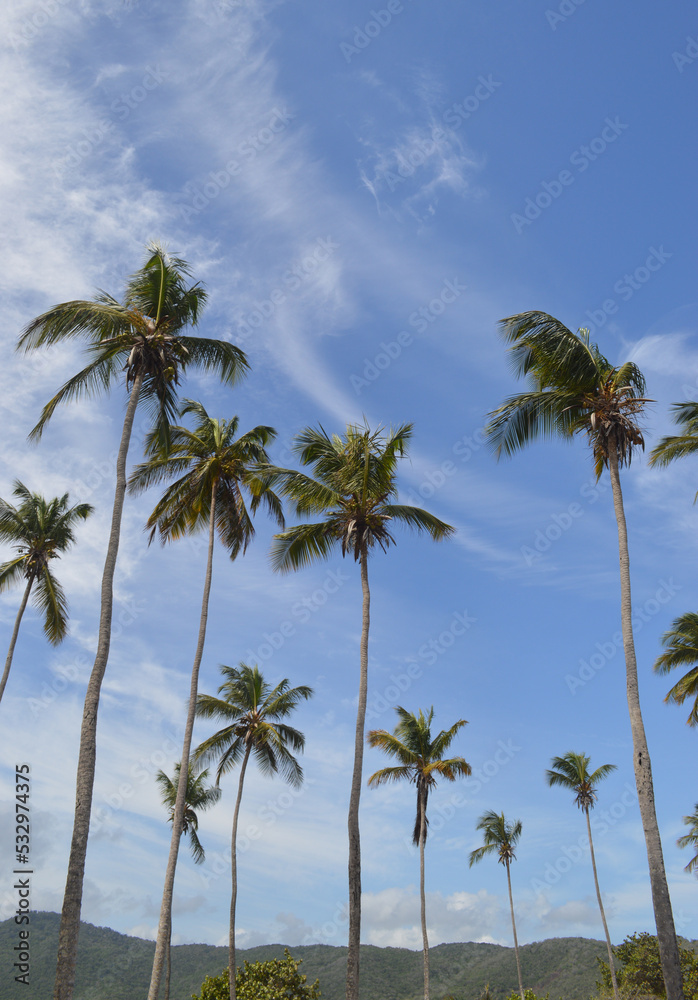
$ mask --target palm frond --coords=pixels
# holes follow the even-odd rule
[[[382,514],[386,517],[401,523],[412,529],[426,532],[435,541],[440,541],[455,534],[456,529],[442,521],[424,509],[408,505],[394,504],[385,504],[382,508]]]
[[[338,535],[332,533],[325,522],[315,524],[302,524],[275,535],[271,550],[271,560],[273,568],[278,571],[287,572],[304,567],[317,560],[329,558],[339,540]]]
[[[64,638],[67,632],[68,612],[67,602],[63,589],[51,572],[48,566],[44,566],[37,575],[35,585],[33,589],[33,603],[42,614],[44,621],[44,632],[49,641],[55,645],[59,644]]]

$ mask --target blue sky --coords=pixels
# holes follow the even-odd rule
[[[551,757],[572,749],[619,768],[598,791],[596,852],[612,938],[653,927],[645,850],[635,796],[620,631],[616,531],[607,476],[596,486],[586,445],[543,442],[498,465],[482,440],[486,415],[515,389],[496,321],[529,308],[551,312],[573,329],[586,325],[611,361],[635,360],[648,380],[647,445],[672,429],[669,407],[698,390],[693,205],[695,147],[690,133],[698,75],[698,20],[690,3],[536,3],[348,2],[230,0],[160,3],[17,0],[0,14],[3,38],[0,179],[5,218],[2,317],[0,495],[8,499],[15,477],[50,496],[66,491],[97,508],[57,570],[71,600],[72,634],[57,651],[46,646],[35,612],[26,615],[4,704],[2,843],[10,844],[12,769],[17,761],[33,767],[34,908],[60,910],[71,828],[79,721],[96,638],[100,583],[125,390],[59,411],[38,448],[25,440],[42,406],[81,361],[78,345],[40,357],[18,357],[12,348],[25,322],[57,301],[119,291],[153,239],[187,259],[211,296],[200,330],[243,346],[253,371],[233,393],[204,378],[189,378],[181,395],[202,400],[211,414],[277,427],[276,461],[289,464],[292,436],[308,424],[338,431],[365,416],[372,426],[414,422],[412,450],[400,469],[400,491],[458,528],[454,541],[438,545],[408,534],[372,561],[369,725],[393,729],[396,702],[413,711],[434,705],[437,729],[468,719],[454,749],[472,763],[473,778],[433,794],[427,865],[430,940],[511,942],[504,872],[492,861],[468,870],[477,819],[488,808],[522,820],[523,834],[513,877],[521,941],[568,935],[602,936],[588,859],[578,846],[584,823],[570,796],[547,788],[543,776]],[[357,567],[339,556],[292,576],[274,576],[267,559],[272,526],[259,517],[255,544],[233,564],[218,550],[201,690],[214,693],[222,664],[256,659],[270,681],[312,685],[316,694],[295,716],[307,739],[301,794],[249,773],[240,824],[239,942],[346,943],[346,815],[352,758],[361,602]],[[153,775],[177,759],[205,570],[202,539],[148,549],[142,527],[156,497],[128,501],[116,580],[115,634],[101,708],[92,838],[88,851],[83,918],[127,933],[154,936],[169,836]],[[676,924],[681,935],[698,938],[696,885],[675,842],[697,797],[689,777],[696,739],[681,710],[662,703],[670,682],[651,674],[661,635],[675,617],[696,607],[696,464],[651,471],[640,454],[624,474],[641,691]],[[362,800],[363,941],[419,948],[418,859],[411,845],[413,788],[365,789]],[[176,884],[175,941],[221,943],[226,939],[234,778],[200,828],[209,861],[200,870],[182,853]],[[0,599],[0,632],[8,640],[20,597],[16,591]],[[366,776],[385,763],[369,750]],[[138,417],[133,462],[147,426]],[[2,916],[14,911],[7,881]]]

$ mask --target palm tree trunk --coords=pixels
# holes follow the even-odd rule
[[[115,493],[110,533],[103,573],[101,592],[101,606],[97,650],[85,697],[76,780],[76,800],[72,838],[59,933],[57,964],[53,1000],[72,1000],[73,995],[86,853],[89,830],[96,761],[96,730],[101,686],[108,661],[111,633],[113,601],[113,582],[120,539],[120,530],[126,486],[126,464],[131,434],[143,379],[139,374],[134,381],[127,406],[117,460]]]
[[[606,940],[609,960],[609,965],[612,982],[613,992],[615,1000],[619,1000],[619,996],[614,964],[612,947],[603,905],[599,887],[589,814],[588,808],[584,808],[586,818],[591,859],[597,897]]]
[[[29,579],[17,614],[13,631],[11,638],[2,679],[0,681],[0,702],[4,693],[10,670],[21,621],[27,604],[32,585],[34,581],[34,575],[32,574]]]
[[[427,831],[426,826],[426,805],[423,794],[420,804],[421,815],[420,828],[420,888],[421,922],[423,945],[424,989],[424,1000],[430,1000],[429,969],[429,947],[426,918],[425,885],[425,844]]]
[[[235,979],[236,969],[235,920],[237,893],[237,877],[236,844],[239,811],[242,796],[244,777],[252,746],[251,741],[247,746],[241,767],[238,790],[234,813],[231,840],[231,875],[232,885],[230,915],[229,950],[229,981],[230,987],[229,992],[230,1000],[236,1000],[236,984]]]
[[[368,579],[367,550],[363,545],[360,555],[362,594],[362,630],[360,646],[360,682],[355,735],[354,763],[348,817],[349,854],[348,867],[349,895],[349,924],[346,993],[346,1000],[359,1000],[361,893],[361,870],[359,816],[359,806],[361,789],[365,722],[367,699],[368,659],[368,643],[370,620],[370,592]]]
[[[509,860],[505,859],[508,884],[510,906],[514,943],[515,955],[521,1000],[525,1000],[520,963],[518,943],[515,920],[512,889],[511,885],[510,866]]]
[[[148,996],[148,1000],[157,1000],[171,923],[173,891],[177,860],[183,826],[192,737],[196,711],[199,672],[204,648],[212,574],[213,555],[215,538],[215,512],[218,481],[214,480],[212,488],[207,565],[203,594],[198,639],[191,675],[189,702],[184,734],[178,783],[172,825],[171,841],[165,877],[154,959]]]
[[[618,467],[618,457],[615,439],[611,437],[609,441],[609,467],[618,532],[620,569],[622,630],[626,667],[626,685],[634,752],[633,756],[636,785],[648,859],[651,889],[661,964],[666,990],[667,1000],[684,1000],[679,953],[656,814],[651,766],[640,705],[636,659],[632,626],[632,614],[627,531]]]
[[[165,986],[165,995],[164,1000],[170,1000],[171,965],[171,933],[172,929],[171,918],[168,928],[167,953]]]

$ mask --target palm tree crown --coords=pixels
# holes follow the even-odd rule
[[[645,378],[632,361],[615,368],[590,341],[588,331],[580,330],[576,335],[549,314],[533,310],[502,320],[501,327],[505,340],[513,345],[510,351],[512,369],[518,377],[527,377],[531,386],[529,391],[514,395],[492,413],[488,433],[497,454],[511,455],[540,435],[568,438],[581,431],[586,432],[591,442],[597,477],[609,461],[609,451],[613,446],[620,466],[630,463],[633,447],[645,446],[636,418],[644,408]]]
[[[191,271],[185,260],[169,254],[157,244],[147,246],[145,264],[128,280],[122,303],[101,291],[94,300],[74,300],[57,305],[31,322],[20,337],[18,348],[26,351],[55,344],[77,337],[86,338],[90,361],[86,367],[68,380],[44,408],[32,435],[38,438],[59,404],[104,391],[125,371],[127,390],[138,381],[140,398],[151,405],[156,423],[163,440],[167,439],[168,424],[176,413],[176,389],[181,376],[190,365],[206,372],[215,372],[226,384],[231,384],[249,368],[244,353],[232,344],[207,338],[183,335],[181,331],[190,325],[196,325],[207,296],[201,284],[186,285]]]
[[[297,787],[302,783],[302,769],[292,753],[302,751],[305,743],[303,734],[281,721],[295,709],[301,700],[311,698],[312,688],[305,686],[290,688],[286,678],[273,688],[265,681],[257,666],[251,667],[241,662],[239,669],[223,665],[220,669],[225,679],[218,691],[219,697],[200,694],[197,701],[197,715],[206,718],[220,718],[229,724],[203,742],[195,751],[194,760],[206,762],[217,760],[216,783],[239,763],[249,749],[262,773],[269,776],[278,773],[290,784]]]
[[[515,860],[515,849],[522,832],[522,825],[520,820],[508,822],[505,818],[503,813],[498,814],[490,809],[481,816],[475,828],[483,831],[484,839],[484,844],[470,853],[469,860],[469,868],[487,855],[494,853],[498,854],[498,861],[508,868],[511,861]]]
[[[12,544],[18,552],[17,557],[0,565],[0,591],[7,589],[24,577],[30,588],[35,582],[34,603],[44,618],[44,631],[51,644],[59,644],[67,632],[67,603],[63,589],[50,570],[49,562],[64,553],[75,541],[74,529],[77,522],[85,520],[93,511],[93,507],[85,502],[69,507],[69,494],[47,501],[40,494],[30,492],[18,479],[13,485],[13,495],[22,502],[16,507],[0,498],[0,540]]]
[[[383,730],[371,730],[367,737],[369,745],[381,749],[389,756],[399,761],[399,765],[378,770],[368,780],[369,787],[377,787],[386,783],[407,780],[415,783],[417,790],[417,810],[412,843],[419,845],[423,818],[425,840],[428,821],[426,813],[429,790],[435,786],[439,777],[453,782],[460,777],[467,777],[471,772],[470,766],[461,756],[443,760],[443,755],[448,749],[459,730],[466,724],[466,720],[459,720],[451,727],[432,738],[430,727],[434,713],[433,706],[426,716],[422,710],[416,715],[398,706],[396,710],[400,720],[393,734]]]
[[[384,551],[395,541],[389,529],[391,520],[428,532],[435,541],[453,534],[454,529],[422,509],[390,502],[397,496],[396,471],[398,459],[405,454],[412,431],[412,424],[404,424],[384,435],[382,428],[372,433],[366,426],[347,425],[345,436],[329,435],[321,428],[306,428],[296,439],[294,449],[303,465],[313,467],[316,479],[299,472],[277,469],[269,470],[280,483],[279,491],[293,503],[298,515],[325,514],[325,521],[313,524],[302,524],[276,536],[271,560],[277,570],[286,571],[304,566],[318,558],[327,558],[336,544],[341,543],[342,556],[351,553],[356,561],[377,545]]]
[[[574,792],[576,805],[586,813],[593,807],[597,798],[595,786],[616,769],[616,765],[610,764],[602,765],[590,774],[588,770],[590,759],[588,755],[569,752],[561,757],[553,757],[551,763],[552,769],[546,771],[546,779],[550,786],[561,786]]]
[[[151,541],[157,530],[163,543],[174,540],[208,526],[214,497],[214,517],[219,538],[233,559],[246,549],[255,532],[251,517],[263,500],[272,516],[283,526],[281,504],[273,492],[261,483],[256,468],[269,462],[265,447],[274,439],[276,433],[272,427],[258,426],[236,439],[239,422],[237,416],[229,420],[211,418],[201,403],[186,399],[180,411],[181,416],[191,414],[196,418],[193,430],[180,426],[171,426],[169,448],[163,448],[156,430],[147,437],[145,449],[151,460],[136,467],[129,481],[129,490],[137,494],[152,485],[179,476],[166,490],[148,519],[147,527],[151,529]],[[245,504],[244,491],[251,495],[250,511]]]
[[[697,850],[695,855],[683,869],[688,872],[694,871],[698,875],[698,802],[694,808],[694,813],[683,817],[683,822],[690,827],[689,832],[678,839],[677,844],[680,848],[691,847]]]
[[[197,811],[205,811],[218,802],[222,793],[220,787],[211,787],[206,785],[209,773],[207,768],[197,773],[190,762],[188,771],[186,791],[184,819],[181,833],[189,835],[190,849],[195,862],[200,865],[205,859],[205,852],[198,838],[198,818]],[[173,822],[179,776],[181,769],[181,762],[176,762],[173,780],[161,770],[156,774],[156,780],[160,788],[163,803],[169,811],[169,821]]]
[[[698,614],[689,612],[674,620],[671,629],[664,634],[661,641],[666,650],[657,658],[653,669],[660,674],[665,674],[677,667],[686,666],[692,667],[667,693],[665,701],[680,704],[692,697],[694,701],[686,723],[691,726],[698,726]]]

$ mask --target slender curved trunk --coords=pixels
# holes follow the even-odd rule
[[[189,702],[184,734],[178,783],[172,825],[171,841],[165,877],[154,959],[148,996],[148,1000],[157,1000],[171,928],[172,901],[177,860],[184,820],[189,764],[198,690],[198,679],[205,641],[209,601],[212,579],[213,554],[215,538],[215,503],[218,481],[215,480],[212,488],[207,565],[203,594],[198,640],[191,675]]]
[[[514,942],[515,955],[517,971],[521,1000],[525,1000],[524,988],[522,981],[517,934],[516,929],[510,871],[510,863],[507,857],[505,861],[507,875],[511,917]]]
[[[426,796],[421,792],[422,799],[420,806],[421,815],[419,844],[420,850],[420,888],[421,922],[423,945],[424,991],[424,1000],[430,1000],[429,969],[429,947],[426,918],[425,885],[425,844],[427,832],[426,821]]]
[[[164,1000],[170,1000],[171,965],[171,934],[172,928],[171,917],[168,928],[167,952],[165,986],[165,993]]]
[[[0,681],[0,702],[2,699],[7,682],[13,658],[14,651],[19,631],[20,625],[28,600],[35,576],[31,575],[29,579],[17,614],[13,631],[11,638],[2,679]]]
[[[126,486],[126,465],[130,438],[143,379],[139,374],[134,381],[127,406],[117,460],[115,493],[110,533],[102,578],[100,619],[97,650],[85,697],[76,780],[76,800],[73,831],[59,933],[57,964],[53,1000],[72,1000],[73,995],[86,853],[88,840],[96,762],[96,730],[101,686],[108,661],[111,633],[113,601],[113,583],[120,538],[120,530]]]
[[[609,444],[609,467],[618,532],[619,550],[622,630],[626,668],[626,688],[632,735],[635,779],[648,859],[653,904],[661,964],[666,990],[667,1000],[684,1000],[679,953],[656,814],[651,766],[640,705],[636,659],[632,626],[632,613],[627,532],[619,474],[616,441],[611,437]]]
[[[251,741],[247,746],[241,767],[238,789],[234,813],[231,840],[231,878],[232,884],[230,914],[229,953],[229,992],[230,1000],[236,1000],[236,984],[235,980],[236,968],[235,923],[237,892],[237,877],[236,844],[239,811],[242,796],[244,777],[252,746]]]
[[[595,885],[597,898],[603,925],[607,946],[609,961],[609,965],[612,982],[613,992],[615,1000],[619,1000],[618,988],[615,971],[612,947],[603,905],[598,880],[589,814],[589,809],[585,808],[585,813],[587,826],[591,860]]]
[[[370,593],[368,577],[367,550],[364,545],[360,554],[360,562],[362,593],[362,629],[360,645],[360,682],[355,737],[354,763],[348,817],[349,855],[348,866],[349,896],[349,927],[346,990],[346,1000],[359,1000],[360,948],[361,901],[361,870],[359,816],[359,807],[362,777],[365,721],[367,700],[368,658],[368,643],[370,620]]]

